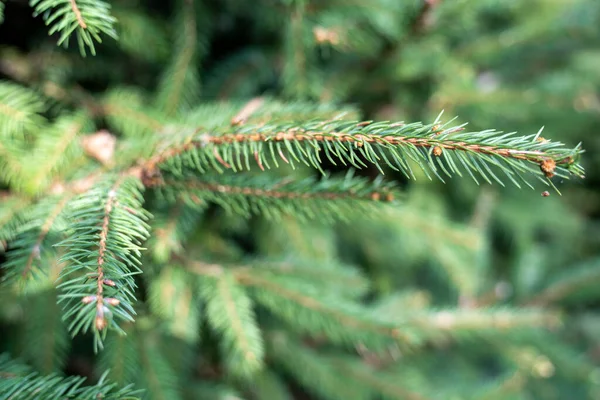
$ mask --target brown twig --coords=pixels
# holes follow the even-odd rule
[[[202,191],[207,191],[233,195],[239,195],[274,198],[281,199],[324,199],[329,200],[354,199],[380,201],[380,200],[389,201],[393,200],[393,196],[389,197],[387,192],[379,192],[375,191],[365,195],[361,196],[351,193],[320,192],[316,193],[301,193],[271,189],[263,189],[248,187],[227,185],[204,182],[195,180],[185,182],[168,180],[161,183],[168,186],[174,186],[183,185],[189,189],[194,189]]]
[[[85,22],[77,5],[76,0],[70,0],[70,4],[73,11],[76,17],[77,21],[79,25],[82,29],[87,29],[87,26]]]
[[[187,142],[180,146],[171,148],[162,153],[155,156],[146,163],[147,167],[151,169],[156,165],[178,155],[199,147],[205,147],[210,144],[217,146],[224,144],[262,142],[269,141],[273,142],[294,141],[331,142],[354,143],[359,147],[364,143],[370,143],[392,145],[408,145],[425,148],[438,147],[449,150],[471,152],[529,161],[548,166],[548,160],[554,161],[553,165],[571,164],[575,161],[570,158],[555,160],[549,155],[540,151],[525,151],[493,146],[488,146],[460,141],[441,141],[433,137],[416,137],[389,135],[385,136],[373,134],[360,134],[352,135],[336,132],[303,131],[297,128],[270,134],[257,133],[247,134],[239,134],[231,133],[215,136],[207,134],[201,135],[199,140]]]
[[[115,204],[116,200],[116,191],[122,182],[122,179],[119,179],[110,190],[108,194],[108,198],[105,205],[104,211],[104,215],[98,248],[97,270],[97,274],[96,278],[97,282],[96,299],[96,314],[95,325],[97,330],[103,330],[106,326],[106,320],[104,316],[104,305],[105,301],[103,293],[105,282],[104,270],[103,265],[105,261],[106,245],[107,238],[109,231],[110,215]]]

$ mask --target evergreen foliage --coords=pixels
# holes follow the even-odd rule
[[[70,399],[88,399],[92,398],[115,399],[139,399],[139,390],[134,390],[130,387],[119,388],[114,384],[107,381],[105,376],[101,377],[97,384],[90,386],[83,386],[85,378],[73,376],[64,378],[56,374],[43,376],[33,371],[28,367],[10,360],[5,354],[0,357],[0,368],[2,372],[2,377],[0,383],[0,399],[29,399],[36,398],[53,399],[57,398]]]
[[[600,394],[598,292],[597,180],[597,144],[590,135],[598,118],[600,7],[595,1],[385,0],[341,2],[336,0],[238,1],[181,0],[173,3],[151,1],[31,0],[28,4],[0,2],[0,31],[23,33],[0,49],[0,399],[27,399],[472,399],[597,398]],[[42,28],[18,26],[18,16],[32,13],[44,20]]]

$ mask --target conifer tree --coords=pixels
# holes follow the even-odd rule
[[[590,134],[599,112],[600,6],[593,0],[566,2],[519,0],[412,1],[262,0],[257,2],[196,0],[154,1],[31,0],[0,3],[0,35],[10,38],[0,52],[0,399],[471,399],[598,398],[599,394],[597,289],[600,268],[595,221],[599,212],[593,178],[584,180],[584,163],[595,173],[596,144]]]

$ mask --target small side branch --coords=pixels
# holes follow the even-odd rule
[[[56,219],[64,209],[68,202],[72,197],[72,195],[65,195],[59,202],[52,211],[44,223],[40,231],[36,241],[32,248],[25,267],[21,274],[24,279],[28,276],[30,272],[33,265],[33,261],[35,258],[40,256],[41,247],[42,243],[46,237],[50,230]]]
[[[255,187],[245,186],[238,186],[205,182],[196,180],[192,181],[177,181],[165,180],[164,185],[168,187],[183,187],[194,190],[219,193],[225,195],[240,195],[252,197],[259,197],[277,199],[300,199],[309,200],[313,199],[320,200],[360,200],[383,201],[389,202],[394,200],[393,194],[388,190],[376,190],[370,191],[366,194],[359,195],[350,191],[346,192],[323,191],[319,192],[305,192],[273,188],[269,189],[267,188],[263,189]]]
[[[442,180],[441,173],[451,177],[465,171],[476,181],[474,171],[491,184],[491,178],[504,185],[490,167],[497,167],[518,187],[517,176],[530,186],[523,176],[527,174],[536,175],[547,183],[555,175],[567,177],[566,172],[583,177],[583,169],[577,163],[577,157],[582,151],[579,146],[574,149],[564,148],[561,143],[536,140],[540,136],[514,137],[510,134],[504,135],[491,131],[461,133],[462,126],[445,129],[439,125],[385,123],[334,121],[321,121],[298,127],[263,125],[233,127],[231,131],[223,133],[198,131],[193,138],[155,155],[143,164],[144,171],[156,172],[159,166],[167,168],[176,159],[175,165],[182,166],[182,161],[197,168],[202,172],[208,169],[231,169],[235,171],[250,168],[249,163],[253,157],[260,170],[270,167],[271,162],[277,166],[281,160],[293,165],[295,161],[321,169],[322,157],[327,157],[335,166],[339,162],[362,169],[369,163],[375,165],[382,173],[381,165],[386,164],[393,169],[402,171],[407,177],[414,178],[410,160],[416,161],[429,177],[429,170]]]
[[[116,286],[115,282],[105,277],[104,265],[106,261],[107,241],[109,230],[111,214],[114,208],[117,204],[116,193],[121,183],[123,178],[120,178],[113,186],[108,193],[108,197],[104,207],[102,225],[98,247],[97,269],[95,278],[96,280],[96,294],[93,296],[87,296],[83,297],[82,302],[87,305],[92,302],[96,302],[96,307],[95,326],[98,331],[105,329],[107,325],[105,314],[105,309],[106,305],[116,306],[121,302],[117,299],[113,298],[106,298],[104,295],[104,286]]]

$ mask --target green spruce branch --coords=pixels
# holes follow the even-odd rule
[[[85,399],[100,398],[110,400],[132,400],[141,398],[141,391],[133,389],[131,385],[120,388],[106,379],[106,374],[102,375],[95,385],[84,386],[86,378],[77,376],[63,377],[57,374],[41,375],[28,367],[10,359],[8,355],[5,353],[0,355],[0,398],[15,400],[44,400],[53,398],[70,399]]]
[[[232,213],[245,216],[253,214],[262,215],[268,218],[279,219],[290,212],[302,219],[311,219],[320,218],[327,221],[348,220],[359,213],[369,214],[378,211],[371,206],[375,202],[392,202],[398,198],[398,193],[394,186],[379,179],[372,181],[352,175],[352,171],[342,178],[326,176],[322,179],[308,178],[296,181],[288,179],[275,180],[267,176],[246,177],[234,175],[226,176],[216,176],[204,175],[202,179],[194,178],[181,180],[173,179],[166,179],[157,183],[156,190],[172,202],[179,195],[189,204],[199,204],[206,202],[216,203]]]
[[[173,146],[149,160],[149,167],[157,166],[180,175],[185,167],[197,169],[201,174],[211,169],[221,172],[228,169],[239,171],[250,168],[250,163],[263,170],[279,166],[280,162],[291,165],[302,164],[322,170],[322,163],[327,160],[333,164],[365,168],[369,164],[374,165],[383,173],[382,166],[386,165],[405,174],[409,178],[415,178],[414,165],[421,167],[429,177],[431,172],[443,181],[442,175],[452,176],[467,173],[477,182],[476,173],[491,184],[491,178],[503,186],[503,182],[494,172],[501,172],[517,186],[522,187],[517,178],[532,187],[523,175],[533,175],[546,184],[551,184],[550,178],[556,175],[565,178],[572,174],[583,177],[583,169],[577,162],[582,151],[579,145],[574,149],[565,148],[562,144],[541,138],[539,134],[515,138],[514,134],[501,134],[492,130],[479,132],[460,132],[464,127],[445,127],[438,124],[425,125],[421,124],[355,122],[349,121],[317,121],[303,124],[281,124],[245,125],[222,132],[199,132],[188,138],[184,144]]]
[[[133,321],[136,282],[132,276],[140,272],[141,245],[148,235],[148,227],[145,222],[149,218],[147,213],[141,206],[140,183],[131,177],[120,177],[115,180],[104,181],[75,200],[69,217],[75,222],[70,236],[58,245],[67,247],[67,253],[61,258],[67,265],[61,272],[61,282],[58,287],[62,290],[60,301],[65,303],[65,318],[72,320],[68,328],[73,334],[92,330],[95,334],[95,348],[102,348],[102,333],[106,334],[106,329],[110,324],[119,330],[118,321]]]
[[[117,40],[117,36],[114,26],[116,20],[110,13],[110,6],[107,2],[100,0],[31,0],[30,4],[34,9],[34,16],[42,15],[46,25],[50,26],[49,35],[59,33],[58,45],[68,46],[71,35],[75,32],[79,49],[82,55],[86,55],[86,47],[94,55],[96,54],[94,42],[102,43],[102,34]]]

